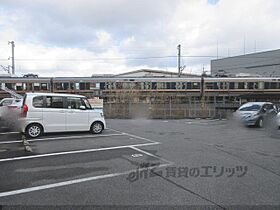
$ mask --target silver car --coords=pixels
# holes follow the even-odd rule
[[[277,109],[276,106],[269,102],[250,102],[245,104],[244,104],[237,110],[235,114],[241,121],[244,125],[249,126],[253,126],[262,127],[264,126],[264,122],[268,122],[274,120],[277,113]]]
[[[280,113],[279,111],[276,117],[276,123],[279,129],[280,129]]]

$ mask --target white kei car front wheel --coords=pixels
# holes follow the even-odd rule
[[[91,126],[91,127],[90,131],[95,134],[99,134],[102,133],[103,129],[103,124],[101,122],[97,121],[98,122],[94,122]]]

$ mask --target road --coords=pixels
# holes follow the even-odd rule
[[[1,132],[0,137],[0,205],[4,205],[3,209],[8,205],[54,205],[63,207],[63,205],[100,206],[115,209],[132,208],[132,207],[156,209],[160,207],[168,209],[172,207],[207,209],[247,209],[251,208],[268,209],[280,209],[280,131],[272,129],[246,128],[230,120],[149,120],[145,119],[123,120],[107,120],[108,128],[100,135],[92,135],[88,133],[70,133],[50,134],[29,141],[32,152],[26,152],[22,143],[21,135],[17,133]]]

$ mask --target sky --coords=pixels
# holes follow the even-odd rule
[[[185,66],[184,73],[200,74],[204,70],[210,72],[210,60],[219,58],[269,50],[280,49],[279,37],[280,33],[280,0],[274,0],[139,0],[18,0],[0,0],[0,65],[6,66],[11,64],[11,46],[7,42],[13,40],[15,44],[15,54],[16,74],[20,76],[27,73],[33,73],[42,76],[90,76],[94,74],[112,74],[141,69],[155,69],[170,71],[177,71],[177,46],[181,43],[182,66]]]

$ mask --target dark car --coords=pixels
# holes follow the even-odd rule
[[[27,78],[38,78],[38,75],[36,74],[26,74],[22,77]]]
[[[278,111],[275,105],[269,102],[250,102],[245,104],[244,104],[237,110],[235,114],[241,121],[244,125],[251,126],[263,127],[264,126],[264,122],[268,121],[276,117]]]

